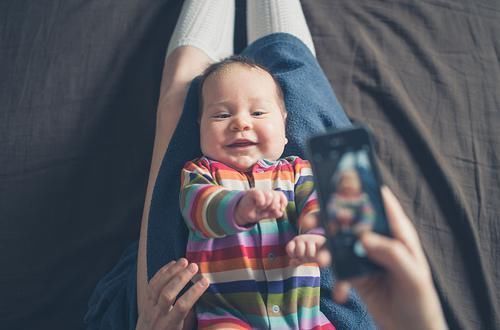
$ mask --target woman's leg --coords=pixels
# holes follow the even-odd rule
[[[311,135],[320,133],[329,128],[338,128],[350,126],[350,122],[338,100],[328,80],[316,59],[305,44],[293,35],[286,33],[274,33],[256,40],[243,51],[242,55],[249,57],[270,70],[279,82],[283,90],[286,108],[288,112],[287,123],[287,133],[288,143],[285,149],[284,155],[297,155],[305,158],[306,141]]]
[[[258,39],[273,33],[287,33],[293,35],[302,41],[315,56],[315,50],[311,35],[299,0],[247,0],[247,37],[249,45]]]
[[[157,113],[156,131],[151,166],[142,219],[139,246],[137,277],[137,291],[139,318],[144,310],[148,305],[147,298],[147,289],[148,285],[146,251],[147,246],[148,218],[153,190],[163,158],[181,115],[189,85],[194,78],[201,73],[210,63],[232,54],[233,48],[234,14],[234,0],[186,0],[184,4],[177,24],[168,47],[162,78]]]
[[[167,51],[167,58],[177,48],[181,46],[192,46],[200,49],[214,62],[218,61],[233,54],[234,17],[235,13],[235,5],[234,0],[186,0],[181,11],[177,24],[170,41]]]

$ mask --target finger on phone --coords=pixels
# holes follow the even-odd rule
[[[350,283],[345,281],[338,281],[335,285],[332,292],[333,296],[333,300],[338,303],[342,304],[346,302],[349,296],[349,292],[351,287]]]
[[[423,253],[417,233],[413,225],[405,213],[397,199],[389,188],[384,186],[381,190],[388,219],[393,234],[395,238],[405,243],[410,248],[411,252],[418,256],[420,258],[424,257]]]
[[[407,275],[408,271],[414,269],[415,260],[408,249],[404,244],[397,240],[373,233],[367,232],[361,236],[361,241],[369,258],[389,271],[394,275],[403,277]]]
[[[416,235],[413,226],[405,213],[402,208],[399,202],[390,189],[386,187],[382,187],[381,190],[384,201],[384,205],[387,213],[389,223],[393,232],[394,237],[400,239],[404,239],[410,236],[413,240],[413,235]]]

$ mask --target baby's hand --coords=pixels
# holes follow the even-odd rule
[[[290,258],[290,265],[295,266],[305,263],[316,262],[318,253],[323,245],[325,244],[326,239],[324,236],[316,234],[302,234],[295,237],[287,243],[286,249],[287,253]]]
[[[238,225],[243,226],[255,223],[263,219],[270,218],[278,218],[283,216],[288,201],[285,195],[279,191],[264,191],[253,189],[247,191],[241,199],[236,207],[235,216],[235,220]]]

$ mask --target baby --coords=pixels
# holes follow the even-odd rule
[[[183,169],[180,202],[181,211],[190,231],[187,249],[187,259],[198,264],[201,274],[210,280],[211,285],[197,303],[196,310],[199,328],[224,328],[335,329],[319,309],[320,289],[320,271],[315,263],[305,263],[298,266],[291,265],[290,260],[304,260],[314,256],[325,240],[321,232],[316,228],[318,205],[314,191],[311,167],[308,162],[294,156],[280,159],[287,141],[285,133],[286,111],[281,87],[267,70],[244,58],[232,57],[208,68],[200,80],[200,139],[203,157],[187,163]]]
[[[328,228],[329,235],[333,235],[338,230],[344,233],[351,232],[358,235],[362,232],[371,229],[375,220],[375,213],[369,198],[367,194],[362,191],[362,184],[359,175],[355,169],[344,169],[338,176],[333,178],[337,181],[336,187],[336,191],[329,200],[327,207],[328,215],[329,219],[335,219],[335,221],[330,222]]]

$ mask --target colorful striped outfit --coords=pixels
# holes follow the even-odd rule
[[[220,162],[203,157],[186,164],[183,169],[180,202],[182,214],[190,230],[187,248],[187,259],[198,264],[201,272],[212,283],[196,305],[199,328],[264,329],[335,329],[319,309],[320,289],[320,273],[317,264],[307,264],[291,268],[285,249],[287,243],[300,232],[301,220],[306,215],[319,210],[313,187],[313,180],[311,168],[308,162],[297,157],[289,157],[275,161],[261,160],[246,172],[240,172]],[[235,207],[245,191],[251,188],[266,190],[280,190],[288,197],[288,203],[284,217],[277,219],[265,219],[252,226],[244,227],[237,225],[234,220]]]

